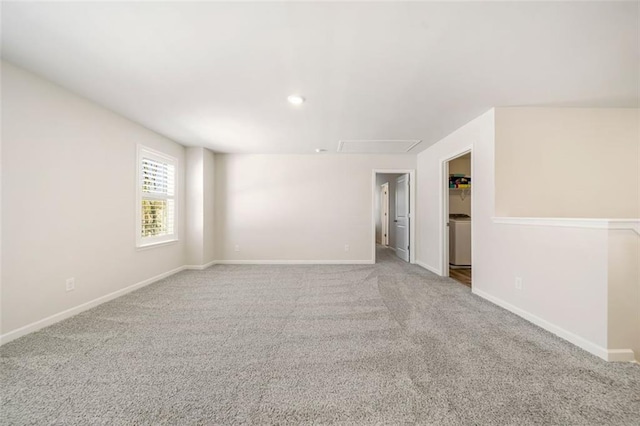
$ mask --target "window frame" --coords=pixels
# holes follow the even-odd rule
[[[178,230],[178,225],[179,205],[178,200],[179,192],[178,171],[179,167],[177,158],[144,145],[137,144],[136,167],[136,249],[143,249],[173,243],[179,241]],[[142,237],[142,202],[144,198],[151,198],[159,200],[173,200],[174,218],[173,229],[173,233],[159,236]],[[174,169],[174,182],[173,195],[169,196],[155,195],[151,197],[145,197],[142,190],[143,184],[142,162],[144,157],[155,161],[164,162],[173,165]]]

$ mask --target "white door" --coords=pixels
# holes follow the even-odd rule
[[[381,186],[381,225],[381,243],[384,247],[389,245],[389,184],[386,183]]]
[[[397,178],[396,182],[395,203],[395,214],[394,225],[396,229],[396,253],[398,257],[407,262],[410,260],[409,249],[409,228],[410,224],[409,199],[409,175],[405,174]]]

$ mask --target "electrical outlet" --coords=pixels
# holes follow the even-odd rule
[[[67,278],[65,288],[67,292],[75,290],[75,278]]]
[[[515,288],[518,290],[522,290],[523,286],[522,279],[521,277],[516,277],[515,280]]]
[[[234,247],[235,252],[239,252],[240,251],[240,247],[239,245],[235,245],[235,249]]]
[[[350,247],[347,243],[344,247],[345,252],[349,252],[350,248]]]

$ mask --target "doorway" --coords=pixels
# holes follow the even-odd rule
[[[415,208],[415,200],[414,187],[412,178],[416,173],[412,170],[374,170],[373,177],[373,232],[372,257],[374,264],[376,260],[376,248],[387,256],[391,256],[406,262],[414,263],[415,257],[412,248],[415,233],[412,222],[412,212]]]
[[[446,262],[443,269],[449,277],[469,287],[472,286],[472,181],[472,152],[468,150],[453,157],[443,161],[443,182],[444,186],[443,197],[443,216],[445,227],[443,231],[444,237],[443,256]]]

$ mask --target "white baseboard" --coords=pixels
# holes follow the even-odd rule
[[[630,349],[610,349],[604,348],[586,339],[564,329],[552,323],[513,305],[505,301],[473,287],[471,292],[515,314],[540,327],[560,337],[592,354],[601,358],[607,361],[635,361],[634,352]]]
[[[376,262],[372,260],[216,260],[215,263],[218,264],[241,265],[294,265],[317,264],[373,264]]]
[[[14,330],[0,336],[0,345],[4,344],[28,334],[34,332],[68,318],[106,302],[143,287],[182,271],[186,267],[182,266],[145,280],[132,285],[76,306],[43,319]]]
[[[185,265],[184,268],[186,270],[204,270],[218,263],[218,261],[214,261],[216,260],[212,261],[202,265]]]
[[[423,262],[416,260],[416,262],[414,262],[423,268],[426,269],[431,272],[437,275],[442,276],[441,270],[434,268]]]
[[[609,349],[607,351],[608,355],[606,360],[614,362],[637,362],[635,359],[635,354],[633,350],[629,349]]]

